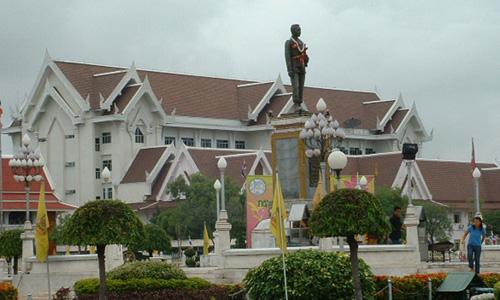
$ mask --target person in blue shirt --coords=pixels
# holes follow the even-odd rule
[[[460,243],[464,243],[466,236],[470,235],[467,246],[467,255],[469,264],[470,272],[475,271],[476,275],[480,273],[480,264],[481,246],[484,241],[486,235],[486,231],[483,225],[482,220],[480,216],[476,216],[473,221],[473,224],[469,226],[467,230],[464,234]]]

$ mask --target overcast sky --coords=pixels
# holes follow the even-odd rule
[[[272,1],[206,1],[67,1],[4,1],[0,5],[0,97],[5,109],[5,117],[9,118],[9,106],[21,102],[32,87],[47,48],[53,58],[113,65],[129,66],[134,60],[138,68],[257,80],[273,80],[280,72],[287,81],[283,56],[283,42],[288,38],[290,23],[301,23],[303,39],[309,46],[310,62],[306,85],[372,91],[376,88],[382,99],[394,99],[401,92],[407,105],[416,102],[419,113],[428,131],[434,130],[434,140],[424,145],[424,156],[432,158],[470,160],[470,138],[475,136],[477,160],[482,161],[500,160],[500,1],[494,1]]]

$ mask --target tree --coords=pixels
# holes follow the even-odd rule
[[[17,274],[18,268],[18,259],[22,254],[22,241],[20,236],[23,232],[23,229],[15,229],[11,230],[7,230],[0,234],[0,256],[4,256],[9,263],[13,258],[14,264],[13,268],[14,270],[14,274]]]
[[[376,191],[375,195],[379,200],[382,208],[384,212],[387,217],[391,217],[393,213],[393,209],[397,206],[402,208],[402,214],[403,218],[406,211],[406,208],[408,204],[408,200],[407,196],[403,196],[400,189],[383,187]]]
[[[56,242],[56,244],[60,245],[64,245],[69,243],[68,239],[64,234],[64,228],[71,216],[72,215],[66,214],[58,216],[58,223],[55,227],[50,233],[50,239]]]
[[[115,244],[127,245],[137,243],[143,238],[144,234],[143,224],[133,211],[124,203],[118,200],[95,200],[87,203],[76,210],[64,227],[64,236],[75,245],[95,245],[98,257],[100,285],[99,296],[100,300],[107,299],[107,292],[105,266],[105,249],[106,245]]]
[[[162,251],[166,253],[171,253],[171,242],[170,238],[162,227],[154,224],[146,224],[144,228],[145,235],[143,240],[138,244],[133,244],[129,247],[135,251],[139,251],[146,250],[149,254],[150,258],[153,254],[154,250]]]
[[[426,234],[429,238],[431,243],[434,244],[435,241],[448,241],[450,237],[450,233],[452,229],[452,224],[449,215],[450,212],[449,208],[427,201],[420,201],[416,200],[414,204],[423,206],[426,219],[425,227],[426,231]]]
[[[488,229],[490,229],[495,233],[497,234],[500,233],[500,211],[492,211],[484,214],[484,222],[488,227]]]
[[[378,199],[373,195],[363,190],[347,189],[343,189],[326,195],[312,214],[310,224],[311,230],[315,236],[324,237],[341,236],[346,237],[349,245],[352,271],[352,277],[354,284],[355,291],[354,292],[356,300],[363,300],[359,269],[358,248],[358,244],[355,238],[356,234],[364,234],[369,231],[381,235],[387,234],[390,230],[390,226]]]
[[[169,191],[174,197],[184,193],[186,200],[179,200],[180,202],[176,208],[161,213],[150,221],[160,226],[172,237],[176,239],[184,239],[188,237],[196,237],[201,238],[203,234],[204,223],[205,221],[210,232],[215,229],[216,215],[216,196],[213,186],[215,179],[199,174],[194,174],[190,180],[189,186],[181,175],[174,181],[168,185]],[[226,207],[229,217],[229,221],[232,225],[231,236],[236,238],[238,244],[244,247],[246,236],[246,220],[245,195],[240,193],[241,187],[230,178],[225,177],[226,201]]]

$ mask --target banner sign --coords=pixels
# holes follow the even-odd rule
[[[273,184],[271,175],[248,175],[246,181],[245,186],[247,199],[246,203],[247,229],[247,248],[251,248],[252,241],[251,234],[255,228],[262,220],[270,218],[270,210],[272,206],[273,194]]]
[[[357,187],[358,183],[362,176],[365,176],[367,180],[367,184],[366,191],[367,191],[373,194],[375,193],[375,176],[373,175],[342,175],[340,176],[341,184],[342,188],[350,189],[354,189]],[[332,176],[330,178],[330,187],[332,191],[336,189],[337,185],[337,179]]]

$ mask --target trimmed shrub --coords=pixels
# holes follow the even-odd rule
[[[487,286],[488,287],[493,289],[496,284],[496,283],[500,282],[500,273],[483,273],[479,275],[483,281]]]
[[[168,280],[146,279],[131,279],[127,280],[109,279],[108,282],[109,300],[114,299],[149,299],[153,300],[160,299],[213,299],[228,299],[230,295],[237,293],[242,287],[235,286],[214,285],[203,279],[199,278],[191,278],[187,279],[172,279]],[[99,282],[97,278],[81,280],[75,283],[75,292],[79,300],[91,300],[98,299]],[[244,294],[241,294],[241,298],[233,298],[236,299],[244,299]]]
[[[196,267],[196,260],[192,257],[188,257],[185,262],[186,266],[191,267]]]
[[[108,279],[115,279],[125,280],[134,279],[160,279],[164,280],[177,279],[185,279],[187,278],[185,274],[182,270],[175,266],[171,264],[165,262],[153,261],[138,261],[136,262],[128,263],[116,268],[108,273]]]
[[[500,281],[498,282],[494,285],[494,290],[495,296],[497,300],[500,300]]]
[[[190,248],[189,248],[184,251],[184,255],[188,258],[194,257],[196,255],[196,251],[194,249]]]
[[[11,284],[6,282],[0,282],[0,299],[5,300],[17,300],[18,298],[18,292],[16,288]]]
[[[350,300],[354,299],[354,288],[351,273],[350,257],[343,253],[329,253],[311,250],[291,253],[286,255],[287,277],[289,299],[323,299]],[[249,271],[244,280],[244,284],[252,299],[284,299],[282,256],[277,256],[263,262],[260,266]],[[364,299],[373,299],[374,290],[373,275],[364,261],[360,260],[360,274],[363,291]]]

